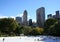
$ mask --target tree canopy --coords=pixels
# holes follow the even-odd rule
[[[18,25],[16,21],[12,18],[1,18],[0,21],[0,30],[3,31],[14,31],[17,27]]]

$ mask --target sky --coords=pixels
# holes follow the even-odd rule
[[[47,19],[47,15],[50,14],[54,15],[55,13],[55,11],[60,10],[60,6],[59,3],[60,5],[60,0],[0,0],[0,18],[7,17],[12,17],[21,16],[22,17],[24,10],[27,10],[28,14],[28,19],[30,19],[30,18],[34,21],[36,21],[36,10],[41,7],[45,7],[45,19]]]

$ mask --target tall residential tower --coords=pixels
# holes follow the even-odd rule
[[[42,7],[36,10],[36,14],[37,24],[38,27],[44,27],[45,17],[45,9],[46,8]]]

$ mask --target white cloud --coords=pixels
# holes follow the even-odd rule
[[[33,18],[33,22],[36,22],[35,18],[34,20]]]
[[[20,14],[20,17],[24,16],[22,15],[24,14]]]
[[[21,14],[15,15],[18,16],[22,17],[23,16],[22,12]]]
[[[11,17],[0,15],[0,18],[14,18],[15,20],[15,16],[9,16]]]
[[[5,16],[0,15],[0,18],[7,18],[9,17]]]
[[[15,21],[15,16],[11,16],[9,17],[14,18]]]
[[[22,17],[23,16],[22,12],[21,14],[19,14],[15,16],[4,16],[0,14],[0,18],[14,18],[14,20],[17,16]],[[28,15],[27,17],[29,22],[29,19],[31,19],[31,17]],[[33,21],[35,21],[34,19]]]
[[[23,16],[23,14],[19,14],[15,16],[5,16],[0,14],[0,18],[13,18],[16,19],[14,18],[18,16],[21,17]]]

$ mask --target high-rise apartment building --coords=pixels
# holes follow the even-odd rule
[[[56,11],[56,18],[58,19],[60,16],[59,11],[60,10]]]
[[[37,9],[36,13],[37,25],[37,26],[42,27],[44,27],[45,17],[45,9],[46,8],[42,7],[38,9]]]
[[[29,26],[32,26],[32,19],[29,19]]]
[[[56,19],[56,15],[52,15],[54,16],[52,17]]]
[[[27,12],[26,9],[23,13],[23,25],[25,25],[26,27],[27,23]]]
[[[48,16],[48,20],[50,18],[53,18],[52,14],[49,14]]]
[[[16,17],[16,21],[20,24],[22,24],[22,18],[20,17]]]

